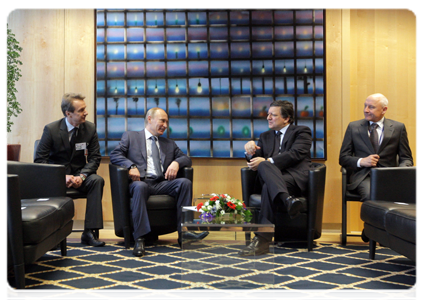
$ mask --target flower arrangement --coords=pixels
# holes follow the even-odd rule
[[[200,218],[204,220],[209,220],[215,218],[219,218],[226,214],[240,216],[247,222],[251,220],[252,214],[246,207],[244,202],[238,199],[232,197],[227,194],[217,194],[213,193],[211,198],[203,203],[199,203],[197,206],[197,211],[201,212]]]

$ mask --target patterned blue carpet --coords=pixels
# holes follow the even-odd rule
[[[342,246],[337,244],[317,243],[312,252],[307,252],[303,244],[285,244],[281,247],[274,247],[274,253],[255,257],[240,257],[237,253],[242,245],[224,244],[216,245],[212,244],[202,245],[183,252],[177,244],[166,243],[147,247],[145,257],[137,258],[132,255],[132,249],[125,249],[123,245],[117,242],[108,242],[105,247],[95,248],[73,242],[68,242],[68,257],[62,257],[59,250],[49,252],[36,263],[26,267],[26,289],[35,289],[176,289],[180,290],[203,289],[229,289],[272,290],[278,289],[287,290],[304,290],[308,289],[333,290],[410,289],[416,282],[416,268],[415,263],[387,248],[378,247],[375,261],[368,260],[368,245],[352,245]]]

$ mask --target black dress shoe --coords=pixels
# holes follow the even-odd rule
[[[181,248],[182,246],[182,240],[186,241],[190,241],[191,242],[201,240],[208,236],[209,235],[209,231],[205,231],[200,233],[192,232],[184,232],[182,235],[182,239],[180,234],[178,238],[178,243]]]
[[[133,251],[133,255],[137,257],[140,257],[145,255],[145,239],[143,238],[139,238],[137,239],[136,239]]]
[[[297,198],[295,198],[291,196],[290,195],[287,199],[286,197],[285,203],[287,211],[291,219],[293,219],[299,216],[301,211],[303,208],[303,203]]]
[[[100,247],[105,245],[105,242],[101,241],[98,240],[91,229],[85,229],[81,236],[81,243],[89,245],[95,247]]]
[[[256,236],[255,236],[250,244],[245,248],[241,250],[238,254],[241,256],[251,256],[264,254],[269,252],[269,244],[270,242],[260,237]]]

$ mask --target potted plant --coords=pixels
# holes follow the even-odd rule
[[[11,30],[7,26],[7,132],[11,132],[11,127],[13,123],[10,118],[13,116],[17,117],[21,113],[22,109],[19,102],[17,101],[16,94],[18,92],[16,88],[16,83],[22,75],[21,75],[19,66],[23,64],[19,59],[22,49],[19,44]],[[20,153],[20,149],[21,145],[17,144],[8,144],[7,153],[8,157],[6,158],[9,160],[19,160]]]

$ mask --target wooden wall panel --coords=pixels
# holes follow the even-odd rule
[[[22,48],[21,57],[22,62],[21,71],[22,77],[17,83],[17,96],[23,110],[18,118],[13,118],[12,133],[7,134],[7,143],[20,143],[23,149],[21,156],[21,161],[32,161],[34,141],[40,138],[44,125],[61,117],[60,102],[64,87],[64,34],[64,10],[13,10],[8,17],[8,24],[15,34]]]
[[[346,127],[350,121],[363,118],[363,102],[368,95],[377,91],[386,94],[390,102],[387,117],[405,122],[407,127],[411,146],[414,154],[416,147],[416,23],[415,16],[407,10],[327,10],[326,38],[327,62],[327,141],[328,151],[326,191],[323,222],[341,224],[341,176],[338,161],[339,151]],[[24,49],[22,55],[22,78],[18,83],[18,98],[24,110],[16,120],[11,132],[7,137],[8,143],[22,143],[21,161],[32,161],[34,139],[40,138],[44,125],[62,117],[60,109],[60,99],[64,92],[73,91],[85,94],[89,113],[89,120],[93,121],[95,112],[94,98],[95,28],[93,10],[15,10],[8,16],[8,22]],[[241,199],[240,170],[245,164],[244,159],[212,159],[194,158],[194,195],[205,192],[225,192]],[[105,220],[113,220],[108,170],[109,158],[103,158],[98,173],[104,177],[106,183],[103,200],[103,215]],[[76,219],[84,219],[85,207],[85,200],[77,200]],[[355,213],[350,219],[354,224],[349,225],[349,229],[359,228],[361,223],[359,219],[359,208],[355,208]]]

